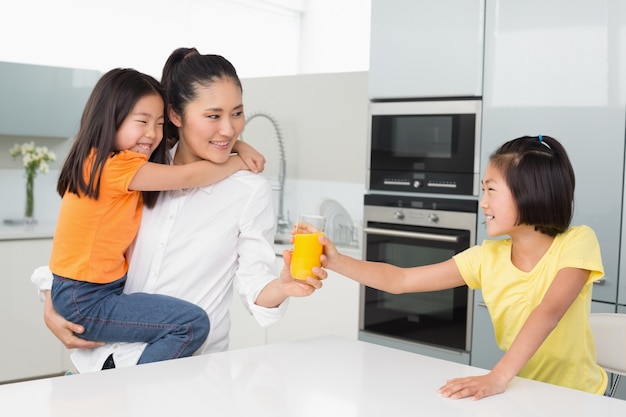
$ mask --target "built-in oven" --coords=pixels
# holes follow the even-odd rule
[[[443,261],[475,244],[478,202],[474,199],[435,198],[412,195],[366,194],[364,200],[364,258],[370,261],[384,262],[403,267],[411,267]],[[435,292],[392,294],[361,285],[361,293],[359,339],[468,364],[471,345],[471,336],[473,292],[465,286]]]
[[[368,126],[368,189],[395,192],[404,192],[467,195],[478,195],[479,187],[479,163],[482,102],[474,98],[451,100],[394,101],[372,102],[369,107],[370,119]]]

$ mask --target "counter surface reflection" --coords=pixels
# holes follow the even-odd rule
[[[626,401],[581,392],[520,378],[515,378],[505,393],[477,401],[444,399],[435,392],[449,378],[485,373],[482,369],[364,342],[334,337],[316,339],[244,349],[96,373],[59,377],[0,386],[0,416],[63,416],[67,417],[102,416],[146,416],[199,415],[279,417],[318,416],[369,417],[385,415],[392,416],[463,416],[552,417],[557,415],[619,417],[626,416]]]

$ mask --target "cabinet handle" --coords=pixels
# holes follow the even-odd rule
[[[604,278],[602,278],[598,280],[593,282],[594,285],[605,285],[606,281],[606,279]]]
[[[487,306],[484,301],[481,301],[477,303],[479,307],[482,307],[487,308]]]
[[[407,238],[420,239],[434,241],[448,242],[452,243],[456,243],[460,240],[457,236],[453,236],[433,234],[428,233],[412,232],[382,229],[366,227],[362,230],[366,233],[384,236]]]

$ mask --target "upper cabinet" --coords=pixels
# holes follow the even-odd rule
[[[484,0],[371,0],[371,39],[369,81],[369,96],[370,100],[442,97],[482,97],[484,26]]]
[[[78,129],[84,106],[95,84],[101,76],[99,71],[4,62],[0,62],[0,135],[17,136],[60,137],[64,138],[74,136]]]

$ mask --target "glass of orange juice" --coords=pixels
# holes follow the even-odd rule
[[[291,274],[294,279],[301,280],[306,280],[307,276],[315,277],[316,276],[312,271],[312,267],[321,267],[320,257],[323,251],[323,246],[317,238],[325,233],[326,217],[318,215],[300,214],[296,226],[296,232],[294,238],[294,244],[291,263]]]

